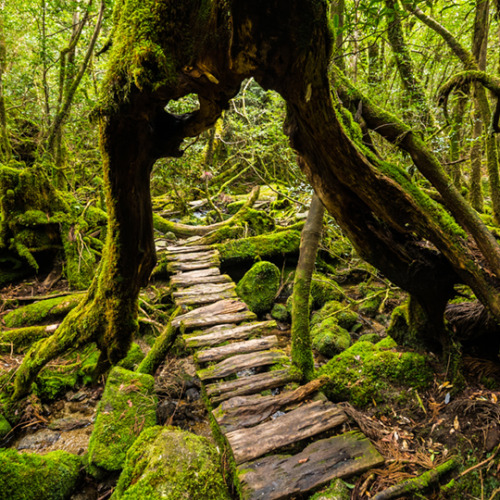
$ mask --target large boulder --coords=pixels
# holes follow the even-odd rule
[[[262,261],[257,263],[245,274],[236,287],[236,291],[238,295],[248,306],[251,311],[257,314],[261,314],[270,311],[272,307],[280,285],[280,272],[276,265],[266,261]]]
[[[230,499],[220,469],[220,459],[216,449],[207,439],[174,427],[164,427],[156,426],[144,431],[128,452],[124,468],[111,500],[188,500],[192,499],[215,500]]]
[[[156,414],[157,398],[154,391],[154,380],[152,376],[135,372],[116,366],[109,374],[104,392],[98,408],[94,429],[89,442],[88,456],[91,473],[98,473],[100,468],[110,471],[117,471],[123,468],[127,451],[137,438],[141,431],[156,424]]]
[[[42,456],[32,453],[22,453],[12,449],[0,449],[0,498],[8,500],[61,500],[68,499],[78,483],[82,469],[82,458],[64,451],[54,451]]]

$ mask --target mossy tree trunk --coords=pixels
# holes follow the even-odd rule
[[[3,77],[6,67],[6,46],[4,32],[3,14],[0,10],[0,161],[7,162],[12,158],[12,150],[8,134],[6,110],[3,88]]]
[[[301,234],[300,253],[294,279],[292,303],[292,325],[291,329],[292,339],[292,362],[301,370],[303,380],[308,381],[313,378],[314,366],[311,345],[309,322],[310,309],[309,305],[311,281],[322,231],[325,208],[317,196],[313,195],[307,219]]]
[[[213,0],[209,2],[166,0],[160,4],[152,0],[124,0],[121,6],[100,113],[103,160],[110,225],[103,260],[85,301],[69,315],[52,338],[42,341],[26,358],[16,377],[16,397],[25,394],[40,367],[66,347],[76,347],[85,341],[96,340],[102,352],[101,366],[116,362],[125,352],[135,328],[139,287],[146,283],[154,262],[149,176],[156,158],[179,155],[182,138],[194,136],[213,125],[245,78],[254,77],[263,88],[277,90],[287,101],[286,130],[293,148],[298,152],[301,166],[322,202],[344,229],[361,256],[381,270],[389,279],[412,294],[428,317],[429,331],[444,347],[443,308],[456,282],[467,283],[495,317],[500,319],[500,271],[498,245],[481,230],[470,232],[475,223],[474,214],[462,210],[449,180],[433,162],[411,129],[397,135],[399,142],[407,142],[416,165],[419,161],[445,194],[458,223],[444,209],[421,192],[399,168],[382,161],[361,147],[356,124],[350,123],[331,89],[328,77],[332,39],[328,26],[327,1],[311,0]],[[199,95],[200,109],[184,116],[173,116],[164,110],[167,103],[191,92]]]

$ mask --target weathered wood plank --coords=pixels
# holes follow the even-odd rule
[[[233,289],[224,291],[212,294],[207,294],[191,295],[182,297],[178,297],[173,300],[176,305],[204,305],[216,302],[221,300],[228,299],[237,298],[237,294]]]
[[[279,500],[286,499],[298,494],[303,494],[320,487],[336,478],[344,478],[361,473],[371,468],[380,466],[384,463],[384,459],[364,435],[356,431],[352,431],[344,434],[315,442],[306,447],[301,453],[293,456],[276,455],[263,458],[251,463],[246,463],[238,468],[240,472],[239,477],[242,487],[242,499],[247,500]]]
[[[300,380],[300,376],[299,371],[284,369],[254,375],[240,378],[235,380],[206,385],[205,390],[212,403],[216,404],[222,401],[239,396],[254,394],[266,390],[272,389],[283,386],[288,383],[292,382],[296,382]]]
[[[212,247],[208,245],[194,245],[192,246],[167,246],[166,249],[169,252],[173,252],[177,254],[184,253],[189,253],[210,250]]]
[[[200,270],[189,271],[176,274],[171,277],[172,282],[181,277],[184,278],[197,278],[201,277],[210,276],[220,275],[220,268],[216,267],[209,268]]]
[[[331,429],[346,421],[347,417],[341,409],[329,401],[316,401],[304,405],[271,421],[262,423],[254,427],[236,430],[226,434],[234,455],[235,463],[240,464],[258,458],[270,452],[291,444],[316,435]]]
[[[267,350],[277,347],[278,343],[278,339],[274,334],[273,336],[269,336],[231,344],[213,348],[198,352],[195,356],[195,360],[199,363],[203,363],[219,361],[230,356]]]
[[[271,321],[257,322],[239,326],[231,329],[220,327],[222,328],[215,327],[202,333],[197,333],[183,336],[186,343],[186,347],[196,347],[215,346],[224,343],[228,341],[245,339],[251,336],[255,335],[271,333],[277,326],[276,321],[272,320]]]
[[[201,252],[184,253],[170,252],[165,252],[164,257],[167,261],[176,262],[180,262],[201,261],[217,259],[219,255],[218,250],[209,250]]]
[[[232,282],[231,278],[227,275],[210,275],[193,277],[185,276],[184,275],[189,273],[180,273],[171,277],[171,283],[180,289],[180,287],[190,287],[193,285],[205,283],[211,283],[215,284],[220,283],[228,283]]]
[[[247,427],[251,427],[262,422],[279,410],[292,405],[299,403],[318,391],[326,382],[326,378],[320,378],[312,381],[305,385],[299,387],[293,391],[286,391],[276,395],[270,395],[266,396],[258,395],[234,397],[222,403],[217,409],[212,412],[218,424],[224,433]]]
[[[203,294],[204,295],[219,293],[225,291],[234,290],[236,286],[235,283],[225,283],[215,284],[209,283],[207,284],[198,284],[173,292],[172,295],[174,298],[191,296]]]
[[[275,351],[264,351],[256,353],[244,354],[233,356],[217,364],[197,372],[197,376],[202,380],[210,380],[222,378],[236,373],[241,371],[259,367],[271,365],[279,362],[283,362],[289,359],[283,352]]]
[[[216,258],[211,258],[209,259],[201,259],[196,261],[180,262],[169,262],[167,265],[167,272],[172,273],[182,271],[188,271],[204,269],[210,268],[219,265],[220,261]]]
[[[221,314],[210,316],[189,318],[182,321],[185,330],[227,323],[230,322],[236,322],[253,321],[257,319],[257,316],[251,311],[236,312],[238,313]]]
[[[233,299],[224,299],[209,305],[197,308],[175,318],[172,324],[175,327],[179,327],[182,322],[186,328],[191,328],[197,326],[209,326],[214,324],[218,324],[232,322],[236,322],[236,320],[222,320],[223,317],[237,313],[242,311],[249,312],[245,303],[239,300]],[[252,313],[251,313],[252,317],[256,316]]]

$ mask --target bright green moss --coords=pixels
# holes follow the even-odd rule
[[[47,337],[53,333],[53,329],[49,329],[45,326],[29,326],[31,327],[17,328],[12,330],[0,331],[0,353],[12,352],[21,353],[25,352],[32,344],[41,339]]]
[[[311,284],[312,307],[315,309],[322,307],[327,302],[333,300],[340,301],[345,298],[345,294],[339,285],[333,280],[327,278],[319,273],[313,273]]]
[[[332,319],[344,329],[349,330],[358,322],[358,317],[357,313],[349,309],[349,307],[335,300],[331,300],[324,304],[324,305],[320,310],[313,313],[311,320],[311,325],[314,326],[319,324],[328,319]]]
[[[11,425],[10,424],[5,417],[1,414],[0,415],[0,440],[4,438],[12,429]]]
[[[157,398],[154,392],[154,380],[152,376],[129,371],[116,366],[109,374],[104,392],[98,408],[98,412],[93,432],[90,439],[88,454],[89,464],[93,467],[97,467],[110,471],[116,471],[122,469],[127,451],[134,442],[142,430],[155,425]]]
[[[361,335],[358,340],[358,341],[363,342],[369,342],[373,344],[375,344],[380,341],[380,336],[376,333],[367,333],[362,335]]]
[[[280,272],[276,265],[269,262],[263,261],[255,264],[243,277],[239,282],[236,288],[236,292],[241,299],[246,303],[251,311],[257,314],[261,314],[268,311],[272,308],[280,283]]]
[[[49,299],[33,303],[23,307],[20,307],[9,313],[4,318],[5,325],[10,328],[29,326],[35,325],[47,321],[52,321],[59,320],[80,303],[83,297],[82,293]]]
[[[137,343],[133,342],[125,358],[121,360],[117,365],[128,370],[135,370],[136,368],[141,362],[144,359],[145,355],[140,347]]]
[[[309,497],[309,500],[350,500],[351,496],[351,492],[346,483],[340,479],[335,479],[326,489],[313,495],[314,496]]]
[[[411,352],[398,352],[394,350],[389,350],[395,343],[389,337],[374,345],[369,342],[358,342],[331,360],[318,371],[318,375],[325,375],[330,379],[325,391],[329,398],[335,401],[347,400],[360,407],[365,406],[371,402],[387,402],[397,398],[400,386],[411,387],[421,389],[427,387],[434,376],[423,355]]]
[[[275,303],[271,311],[271,317],[276,320],[281,322],[284,323],[288,322],[290,319],[290,315],[286,305],[278,303]]]
[[[315,350],[327,357],[331,358],[336,354],[340,353],[348,348],[351,343],[351,338],[348,331],[341,327],[337,322],[336,318],[327,318],[320,323],[315,325],[311,330],[312,346]]]
[[[220,459],[214,446],[209,443],[207,439],[173,427],[153,427],[143,432],[128,452],[125,466],[112,497],[113,500],[172,500],[193,499],[222,500],[230,498],[220,471]]]
[[[8,500],[66,500],[76,488],[81,472],[82,461],[81,457],[62,451],[54,451],[42,456],[35,454],[21,453],[13,449],[0,449],[0,498]]]

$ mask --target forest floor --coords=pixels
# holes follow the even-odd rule
[[[457,455],[461,464],[445,481],[455,480],[420,497],[407,497],[436,499],[455,498],[490,500],[500,497],[500,388],[500,364],[491,361],[464,357],[464,381],[462,387],[453,387],[447,377],[447,368],[433,353],[426,353],[434,373],[434,382],[425,390],[417,391],[411,388],[401,388],[398,400],[391,398],[386,404],[375,401],[363,408],[355,408],[346,402],[342,403],[352,420],[352,425],[360,427],[386,459],[385,466],[348,480],[352,499],[366,499],[394,484],[419,475]],[[98,403],[105,383],[102,379],[98,384],[80,385],[61,391],[53,400],[44,400],[32,395],[19,423],[0,445],[42,454],[59,448],[80,455],[86,452]],[[200,395],[200,381],[196,378],[193,357],[175,345],[155,375],[155,389],[158,395],[157,420],[160,425],[174,425],[213,440],[207,414]],[[66,283],[61,277],[53,274],[51,278],[27,281],[1,289],[0,320],[12,309],[48,295],[53,296],[70,293]],[[385,305],[385,310],[375,318],[358,313],[362,326],[355,336],[372,331],[384,338],[391,311],[406,298],[402,292],[397,292]],[[112,476],[99,483],[89,477],[81,492],[72,496],[73,500],[104,500],[111,495],[116,479]],[[21,364],[24,355],[11,353],[0,354],[0,373],[7,373]],[[360,304],[360,282],[351,281],[342,286],[350,302]],[[145,295],[157,293],[158,289],[169,285],[164,282],[154,280]],[[289,324],[279,323],[281,338],[290,341]],[[372,275],[372,285],[390,288],[385,280]],[[137,342],[145,354],[150,347],[146,339],[137,338]],[[316,353],[315,363],[319,367],[329,360]],[[353,262],[348,265],[351,277],[357,274]],[[58,366],[69,361],[55,360],[51,366]]]

